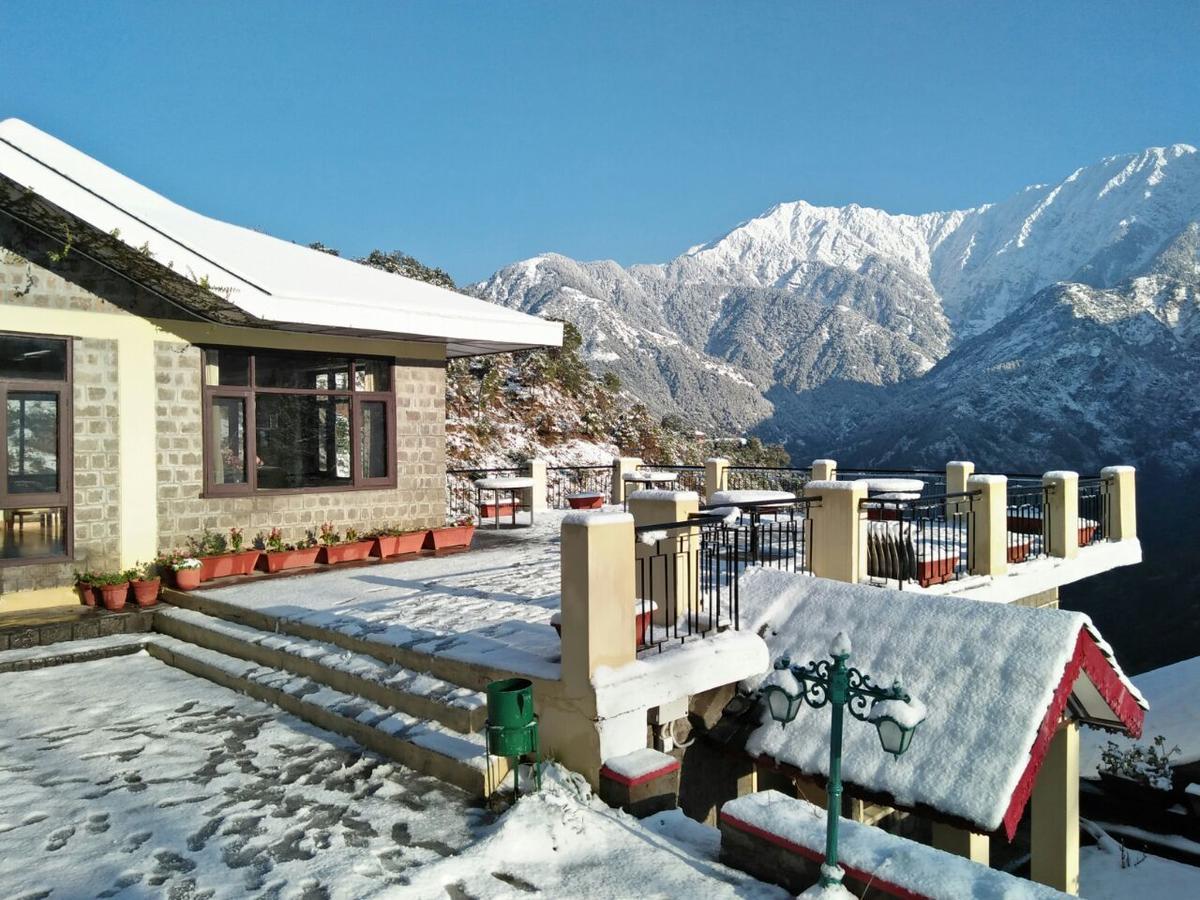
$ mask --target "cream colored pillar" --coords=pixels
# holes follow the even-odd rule
[[[1043,474],[1043,485],[1052,488],[1046,500],[1046,507],[1049,517],[1048,554],[1053,557],[1074,558],[1078,553],[1078,473],[1070,471],[1054,471]]]
[[[637,600],[648,600],[658,604],[651,617],[656,625],[674,624],[685,610],[692,615],[699,611],[699,528],[684,528],[671,531],[666,539],[649,543],[637,542],[635,553],[635,596]],[[685,521],[691,513],[698,512],[699,498],[697,492],[644,490],[630,493],[628,504],[636,526],[663,524]]]
[[[814,481],[831,481],[836,480],[837,476],[836,474],[837,464],[836,460],[830,459],[816,459],[812,462],[810,478]]]
[[[591,676],[598,666],[620,666],[635,660],[633,517],[626,513],[576,513],[565,516],[561,529],[561,664],[564,681],[574,686],[590,685]]]
[[[968,490],[967,483],[970,476],[974,474],[975,466],[973,462],[967,461],[949,461],[946,466],[946,479],[945,494],[952,494],[964,493]],[[967,510],[969,504],[964,500],[947,500],[945,504],[947,516],[951,516],[958,512]]]
[[[974,518],[971,529],[972,557],[971,574],[1002,576],[1007,573],[1007,477],[1002,475],[970,475],[963,489],[973,492],[979,492],[974,502]]]
[[[866,517],[861,503],[867,496],[867,486],[864,480],[850,481],[809,481],[805,487],[805,497],[820,496],[821,502],[810,508],[811,526],[811,568],[814,575],[841,581],[855,583],[866,578]]]
[[[933,844],[935,848],[963,857],[985,866],[990,865],[990,842],[988,836],[938,822],[933,822]]]
[[[1078,894],[1079,886],[1079,741],[1078,724],[1068,721],[1060,725],[1037,777],[1032,796],[1031,809],[1031,879],[1070,894]]]
[[[724,458],[714,457],[706,460],[704,485],[705,495],[705,502],[709,504],[713,503],[713,496],[716,492],[726,490],[728,486],[727,479],[727,471],[730,465],[730,461]]]
[[[1119,465],[1102,468],[1101,473],[1107,495],[1107,512],[1106,535],[1109,540],[1119,541],[1137,538],[1135,469],[1131,466]]]
[[[613,459],[613,468],[611,494],[611,502],[615,505],[623,504],[626,496],[625,492],[626,486],[623,476],[627,473],[632,473],[637,471],[638,466],[642,464],[642,459],[633,457],[619,457]]]
[[[532,459],[525,465],[525,475],[533,479],[534,483],[533,487],[523,492],[523,505],[536,513],[544,511],[548,508],[547,473],[547,464],[545,460],[539,459]]]

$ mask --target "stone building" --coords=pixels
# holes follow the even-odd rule
[[[69,603],[73,569],[125,569],[204,531],[243,527],[247,536],[279,526],[291,542],[329,520],[338,528],[427,527],[444,523],[444,380],[447,359],[560,344],[562,326],[212,219],[179,206],[22,121],[0,122],[0,428],[7,438],[0,446],[0,611]]]

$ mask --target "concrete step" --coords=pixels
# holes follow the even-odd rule
[[[162,607],[156,620],[156,629],[162,633],[223,654],[306,677],[345,694],[360,696],[382,707],[393,709],[417,718],[433,720],[455,731],[466,734],[482,731],[486,718],[486,698],[483,693],[365,654],[353,652],[328,642],[268,631],[191,610]]]
[[[432,653],[395,644],[380,638],[367,627],[337,627],[341,621],[336,613],[297,609],[296,615],[281,615],[239,605],[201,593],[170,590],[164,591],[164,600],[171,605],[251,627],[263,631],[329,643],[346,650],[419,672],[424,672],[448,682],[481,691],[497,676],[497,671],[518,672],[532,680],[536,687],[539,681],[557,681],[560,676],[558,664],[529,654],[522,654],[499,641],[492,641],[494,652],[489,665],[457,657],[451,652]],[[487,643],[487,639],[479,639],[479,644]]]
[[[316,726],[348,737],[365,747],[417,771],[436,777],[481,797],[497,791],[509,771],[506,759],[487,756],[483,735],[453,732],[438,722],[389,709],[360,696],[342,692],[304,676],[234,656],[165,635],[158,635],[146,642],[147,651],[167,664],[279,707]]]

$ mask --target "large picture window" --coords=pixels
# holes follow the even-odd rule
[[[26,335],[0,334],[0,433],[4,434],[0,457],[0,565],[64,558],[70,555],[71,469],[71,378],[70,343],[67,339]]]
[[[210,348],[203,350],[205,491],[212,494],[240,494],[271,491],[319,491],[389,487],[395,484],[395,417],[391,360],[269,350],[251,351],[239,348]]]

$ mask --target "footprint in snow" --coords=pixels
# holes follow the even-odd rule
[[[108,814],[96,814],[89,817],[86,829],[90,834],[99,834],[108,831],[110,827]]]
[[[76,830],[74,826],[69,826],[51,833],[45,847],[46,852],[56,852],[64,847],[74,834]]]

